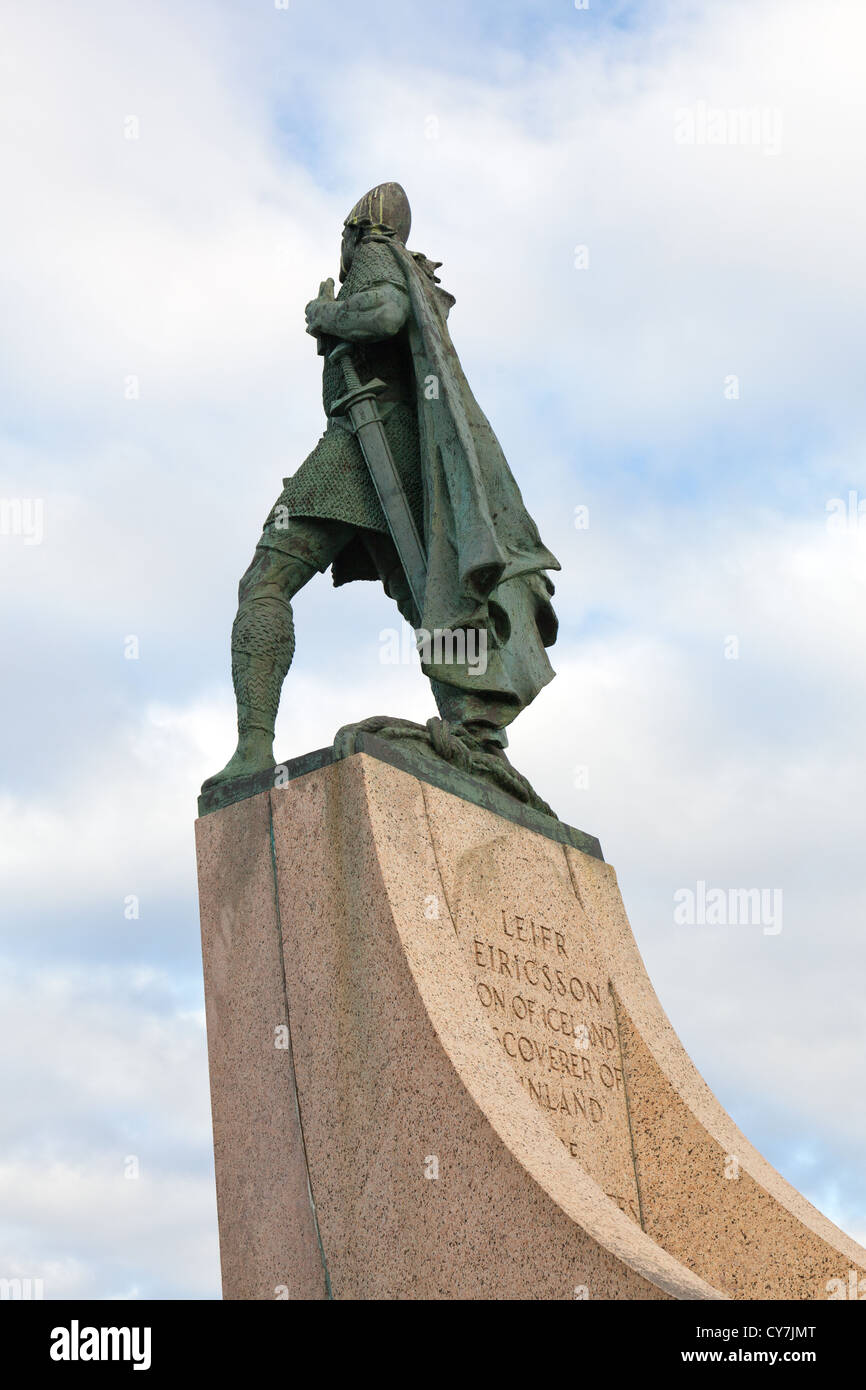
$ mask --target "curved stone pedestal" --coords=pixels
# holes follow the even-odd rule
[[[866,1253],[793,1190],[747,1142],[694,1070],[653,992],[626,918],[613,869],[600,859],[362,753],[224,808],[196,822],[224,1297],[233,1299],[826,1298],[828,1281],[866,1272]]]

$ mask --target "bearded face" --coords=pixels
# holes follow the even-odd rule
[[[340,281],[343,282],[348,274],[361,233],[361,228],[357,226],[346,225],[343,230],[340,259]]]

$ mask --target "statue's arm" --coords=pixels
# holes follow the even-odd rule
[[[358,342],[382,340],[399,332],[409,318],[410,306],[408,291],[391,283],[383,282],[343,298],[334,299],[322,294],[306,307],[307,331],[314,335],[321,334]]]

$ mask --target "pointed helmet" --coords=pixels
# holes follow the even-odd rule
[[[358,201],[345,220],[344,226],[369,227],[382,227],[390,231],[405,245],[411,226],[411,211],[406,194],[401,185],[395,182],[387,182],[375,186]]]

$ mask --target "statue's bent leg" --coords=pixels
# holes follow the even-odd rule
[[[521,708],[515,700],[485,696],[479,696],[431,677],[430,686],[441,718],[451,724],[465,730],[473,741],[490,753],[500,753],[508,744],[505,726],[515,719]]]
[[[441,719],[465,731],[474,742],[491,752],[498,753],[508,745],[504,726],[513,721],[520,710],[520,704],[512,697],[494,699],[489,694],[480,696],[475,693],[435,678],[430,678],[430,685]],[[386,577],[385,590],[396,604],[402,616],[411,626],[415,607],[403,569],[399,566]]]
[[[295,638],[291,600],[317,572],[324,571],[354,534],[354,528],[344,523],[316,519],[294,518],[274,537],[267,530],[239,586],[239,604],[232,631],[231,648],[233,684],[237,703],[238,747],[225,768],[205,783],[205,788],[274,767],[273,744],[275,723],[282,687],[294,654]]]
[[[508,631],[504,641],[498,640],[489,669],[485,645],[484,673],[477,662],[448,661],[443,645],[443,658],[433,671],[425,667],[440,716],[427,721],[426,727],[397,719],[376,718],[343,728],[338,734],[334,749],[340,757],[357,750],[354,738],[358,732],[368,732],[385,741],[400,740],[409,761],[430,757],[425,750],[475,777],[479,777],[519,801],[549,815],[555,814],[507,759],[507,727],[552,672],[544,656],[543,633],[538,624],[538,616],[547,594],[531,576],[528,583],[516,588],[519,581],[507,581],[498,590],[498,599],[507,602]],[[386,592],[395,601],[406,622],[411,622],[413,606],[404,574],[398,566],[384,578]],[[509,582],[513,589],[503,594]]]

